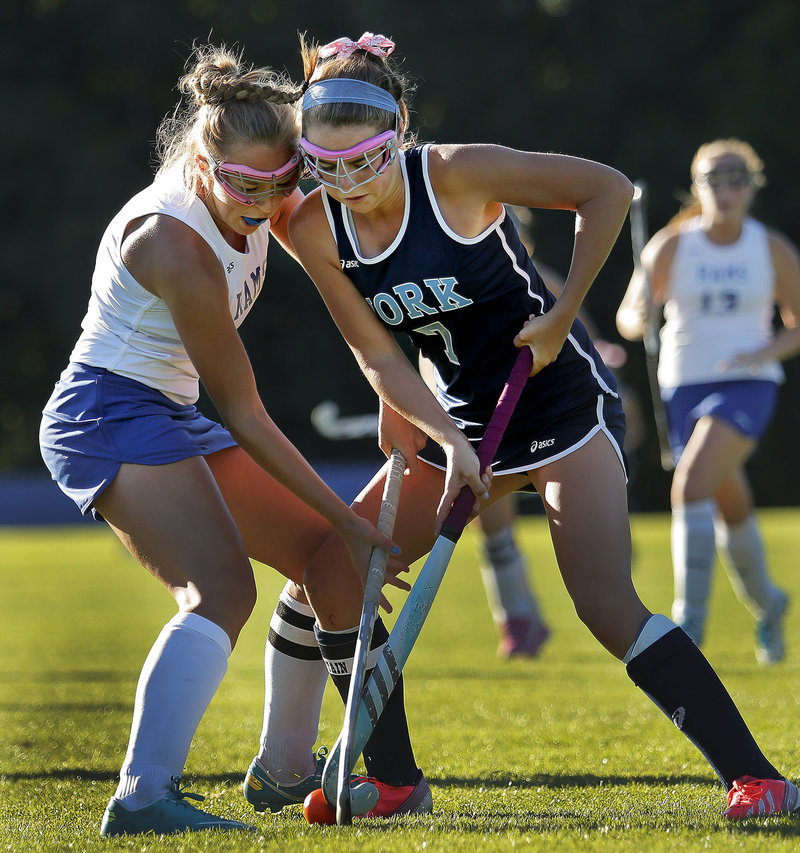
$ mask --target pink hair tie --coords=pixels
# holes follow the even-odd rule
[[[391,54],[395,48],[394,42],[381,35],[375,35],[369,32],[365,32],[356,43],[347,37],[342,37],[323,46],[319,51],[319,58],[328,58],[334,56],[350,57],[356,50],[363,50],[379,57],[385,57]]]

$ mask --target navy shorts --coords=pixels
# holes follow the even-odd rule
[[[670,389],[662,389],[662,397],[666,406],[670,443],[674,458],[679,460],[699,418],[709,415],[724,420],[745,436],[752,439],[758,439],[763,435],[773,414],[778,395],[778,385],[771,381],[754,379],[692,384]]]
[[[599,394],[594,404],[581,406],[554,419],[544,416],[536,423],[512,423],[501,441],[492,466],[493,475],[521,473],[547,465],[578,450],[598,432],[606,434],[626,471],[626,460],[622,449],[625,431],[625,418],[620,399],[609,394]],[[446,469],[446,459],[443,449],[431,439],[419,454],[420,458],[441,469]],[[463,431],[476,451],[484,430],[484,426],[470,425]],[[531,485],[524,491],[535,491]]]
[[[235,446],[236,442],[224,427],[202,415],[195,406],[176,403],[159,391],[101,368],[72,363],[64,370],[44,410],[40,430],[40,447],[43,459],[52,476],[64,493],[74,501],[83,514],[89,513],[96,498],[113,480],[122,464],[161,465]]]

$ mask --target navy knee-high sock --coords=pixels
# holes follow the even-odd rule
[[[727,789],[731,788],[733,780],[746,775],[766,779],[780,779],[784,778],[766,758],[756,743],[728,692],[702,653],[683,630],[676,627],[638,653],[627,664],[627,674],[703,753]]]
[[[402,675],[392,692],[374,729],[364,748],[363,755],[368,774],[392,786],[415,785],[419,772],[413,754],[404,706]],[[336,687],[346,703],[348,693],[358,631],[327,632],[315,625],[315,631],[321,652]],[[375,622],[368,662],[376,661],[385,642],[388,638],[388,631],[379,616]],[[372,669],[368,665],[367,678]]]

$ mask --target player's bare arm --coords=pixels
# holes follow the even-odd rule
[[[318,192],[311,194],[293,214],[290,223],[290,237],[301,261],[320,293],[331,315],[372,387],[392,408],[443,447],[451,464],[447,467],[452,480],[452,500],[463,485],[468,483],[476,495],[483,496],[487,490],[487,484],[481,477],[476,457],[468,442],[444,411],[389,332],[380,323],[366,302],[340,268],[336,250]]]
[[[661,229],[647,243],[642,253],[642,270],[635,270],[617,312],[616,319],[617,328],[621,335],[628,340],[634,341],[641,340],[647,320],[648,303],[651,299],[654,305],[661,306],[666,302],[668,295],[669,271],[677,248],[679,233],[673,229]]]
[[[574,210],[576,214],[574,252],[563,290],[556,304],[546,317],[537,318],[522,329],[515,343],[532,345],[535,360],[533,372],[537,372],[557,357],[588,289],[605,262],[627,214],[633,190],[631,183],[618,171],[602,164],[563,155],[522,152],[495,145],[467,145],[436,149],[431,161],[431,175],[446,219],[456,232],[471,237],[490,225],[499,213],[501,203],[548,209]]]
[[[298,188],[286,199],[285,199],[276,212],[270,219],[270,234],[275,237],[287,253],[291,255],[295,260],[298,260],[288,235],[288,223],[292,212],[303,199],[303,192]]]
[[[165,301],[192,362],[226,425],[236,440],[258,464],[322,515],[347,537],[363,538],[390,550],[395,545],[356,516],[332,491],[323,485],[311,467],[269,416],[260,400],[250,362],[230,314],[227,289],[219,261],[209,247],[194,230],[170,217],[149,217],[145,234],[137,233],[125,255],[126,266],[141,284]]]

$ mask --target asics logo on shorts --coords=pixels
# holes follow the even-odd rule
[[[555,444],[555,438],[550,438],[542,440],[533,442],[530,449],[532,453],[533,452],[551,447]]]

